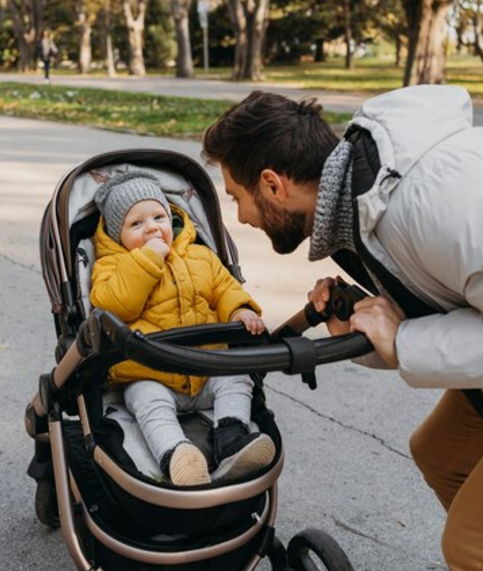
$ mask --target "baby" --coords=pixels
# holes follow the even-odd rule
[[[260,334],[266,329],[260,317],[260,307],[243,289],[209,248],[195,243],[196,231],[187,214],[181,209],[168,203],[157,178],[149,173],[137,170],[117,174],[97,190],[95,201],[102,215],[95,236],[96,260],[92,276],[91,302],[94,306],[112,312],[134,328],[146,333],[183,326],[233,321],[241,321],[252,334]],[[170,478],[173,484],[183,486],[206,484],[215,479],[242,477],[269,465],[275,456],[275,447],[271,437],[262,433],[248,433],[253,383],[248,375],[205,378],[156,371],[133,361],[125,361],[110,368],[109,383],[125,383],[124,396],[126,407],[135,417],[151,451],[159,463],[162,473]],[[210,475],[205,455],[184,435],[177,417],[177,412],[214,408],[214,457],[218,468]]]

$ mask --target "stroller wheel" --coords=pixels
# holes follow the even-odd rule
[[[345,553],[337,542],[330,536],[322,530],[314,529],[308,529],[299,533],[290,540],[287,551],[290,567],[297,571],[354,571],[353,567],[350,562]]]
[[[57,529],[60,525],[56,492],[55,489],[55,483],[50,479],[38,479],[35,500],[35,509],[38,520],[52,529]]]

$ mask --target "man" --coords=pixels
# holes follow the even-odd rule
[[[320,116],[321,107],[312,101],[298,103],[274,94],[255,92],[228,111],[204,134],[203,153],[210,163],[220,164],[227,192],[237,203],[239,220],[265,231],[278,253],[291,253],[306,237],[310,239],[309,260],[316,261],[331,255],[349,274],[375,295],[355,304],[355,312],[347,324],[332,318],[327,325],[331,335],[357,331],[367,334],[376,351],[361,361],[367,366],[396,368],[410,386],[466,390],[447,390],[433,412],[411,438],[411,455],[448,513],[442,548],[451,571],[481,571],[483,564],[483,422],[481,405],[483,372],[483,129],[472,128],[472,106],[467,92],[459,87],[420,86],[397,90],[367,101],[350,122],[341,142]],[[309,297],[319,312],[324,310],[334,278],[319,279]]]

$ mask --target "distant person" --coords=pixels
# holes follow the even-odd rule
[[[146,172],[133,170],[115,175],[96,192],[95,200],[102,216],[95,235],[96,262],[93,270],[91,300],[94,306],[112,312],[129,324],[131,328],[147,333],[177,327],[220,322],[241,321],[251,334],[261,334],[265,328],[258,305],[222,264],[216,255],[206,246],[195,244],[196,231],[187,214],[181,209],[169,204],[156,177]],[[161,472],[179,486],[208,484],[211,480],[242,477],[269,465],[275,454],[275,446],[269,435],[249,432],[253,383],[248,375],[209,378],[161,372],[131,361],[126,361],[114,366],[109,373],[110,382],[124,385],[124,399],[127,408],[135,417],[150,449],[160,466]],[[204,454],[185,435],[177,418],[177,411],[213,409],[214,413],[213,446],[217,469],[210,475]]]
[[[376,350],[359,361],[368,366],[396,369],[411,387],[446,389],[439,403],[411,438],[410,449],[417,466],[448,514],[442,544],[450,571],[481,571],[483,567],[483,420],[482,416],[483,360],[483,129],[473,127],[471,96],[464,89],[454,86],[424,85],[395,90],[368,100],[357,111],[340,140],[321,116],[321,106],[314,101],[296,102],[276,94],[255,92],[230,109],[204,133],[203,154],[211,163],[220,164],[227,193],[237,204],[239,221],[265,231],[278,254],[292,253],[307,237],[310,241],[309,260],[317,262],[330,256],[354,279],[375,295],[357,303],[350,321],[343,322],[334,317],[327,324],[332,336],[357,331],[365,333]],[[316,276],[320,278],[308,296],[320,312],[324,311],[336,277]],[[402,403],[388,414],[398,413]]]
[[[39,55],[44,67],[44,81],[47,85],[51,83],[50,78],[50,73],[51,59],[58,54],[58,49],[52,38],[50,32],[47,30],[43,30],[41,38],[39,48]]]

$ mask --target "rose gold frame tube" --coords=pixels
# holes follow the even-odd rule
[[[218,488],[194,490],[179,490],[167,488],[161,488],[144,482],[135,478],[124,471],[97,445],[94,450],[94,459],[109,476],[130,495],[154,505],[170,508],[191,510],[207,508],[243,500],[256,496],[271,487],[278,478],[282,470],[283,464],[283,452],[274,467],[267,473],[250,481]]]
[[[84,554],[77,535],[74,524],[74,519],[70,497],[70,492],[66,460],[63,439],[61,421],[49,422],[50,442],[51,440],[54,473],[62,535],[71,556],[79,571],[92,571],[92,565],[86,558]]]
[[[54,383],[57,388],[61,388],[77,367],[79,363],[83,360],[83,357],[78,350],[76,342],[74,341],[53,372],[53,377]]]
[[[83,358],[79,351],[75,342],[70,347],[62,359],[53,372],[53,378],[55,386],[60,389],[80,363]],[[47,413],[40,397],[39,391],[37,391],[31,400],[30,405],[34,410],[38,417],[44,417]],[[27,432],[31,435],[29,431],[29,427],[27,425]]]
[[[271,519],[272,506],[269,497],[262,513],[255,519],[252,527],[243,533],[236,537],[219,544],[189,551],[172,552],[166,553],[147,551],[127,545],[115,539],[99,528],[91,518],[89,513],[84,509],[84,517],[87,525],[91,533],[104,545],[116,553],[131,560],[152,564],[165,565],[174,565],[190,563],[214,558],[235,550],[241,547],[251,540],[259,533],[266,521]]]

